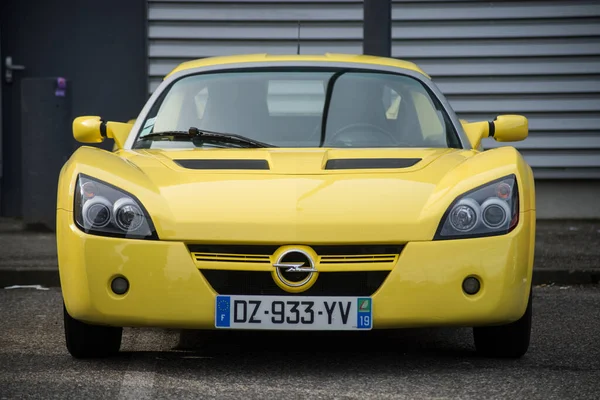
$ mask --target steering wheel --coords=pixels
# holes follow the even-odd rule
[[[381,138],[383,138],[383,141],[379,141],[386,145],[392,145],[396,146],[407,143],[400,142],[393,137],[391,133],[376,125],[368,123],[354,123],[341,128],[334,133],[328,141],[331,144],[340,144],[348,146],[348,147],[357,142],[372,142],[372,138],[369,138],[370,134],[374,133]],[[369,130],[369,136],[365,135],[365,130]],[[342,138],[346,136],[346,141]],[[360,139],[362,136],[363,140]]]

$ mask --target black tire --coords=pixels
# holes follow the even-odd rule
[[[112,356],[118,353],[121,345],[122,333],[123,328],[119,327],[115,327],[92,325],[82,322],[71,317],[63,305],[64,313],[64,325],[66,344],[68,350],[71,355],[76,358],[95,358]]]
[[[481,355],[486,357],[505,358],[521,358],[527,351],[529,346],[532,321],[532,296],[530,291],[527,308],[523,316],[518,320],[512,323],[506,325],[485,327],[477,327],[473,328],[473,332],[476,350]]]

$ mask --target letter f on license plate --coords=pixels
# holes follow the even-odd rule
[[[230,296],[217,296],[215,308],[215,328],[244,329],[291,330],[370,330],[372,326],[372,299],[368,297],[323,297],[301,296]]]

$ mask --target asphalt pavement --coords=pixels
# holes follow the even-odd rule
[[[205,332],[146,329],[125,329],[121,356],[116,358],[97,360],[75,360],[68,355],[63,340],[61,294],[57,288],[47,290],[25,289],[0,290],[0,399],[42,398],[47,399],[181,399],[194,398],[287,399],[344,399],[387,398],[410,399],[434,398],[441,399],[598,399],[600,389],[600,285],[556,286],[534,288],[534,316],[531,348],[524,358],[517,360],[496,360],[475,356],[470,329],[418,329],[354,334]]]

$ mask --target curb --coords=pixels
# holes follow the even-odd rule
[[[0,269],[0,288],[16,285],[40,285],[46,287],[60,287],[60,282],[58,270],[48,269],[28,269],[24,270],[20,269]]]
[[[535,270],[534,268],[532,280],[534,285],[547,284],[555,283],[556,284],[596,284],[600,283],[600,269],[581,269],[577,270],[569,269],[541,269]]]
[[[581,284],[600,284],[600,269],[571,270],[567,269],[538,269],[533,271],[533,275],[532,279],[534,285],[549,284],[566,284],[570,285]],[[58,270],[46,269],[29,269],[25,270],[13,269],[0,269],[0,288],[16,285],[41,285],[47,287],[60,287],[60,282]]]

